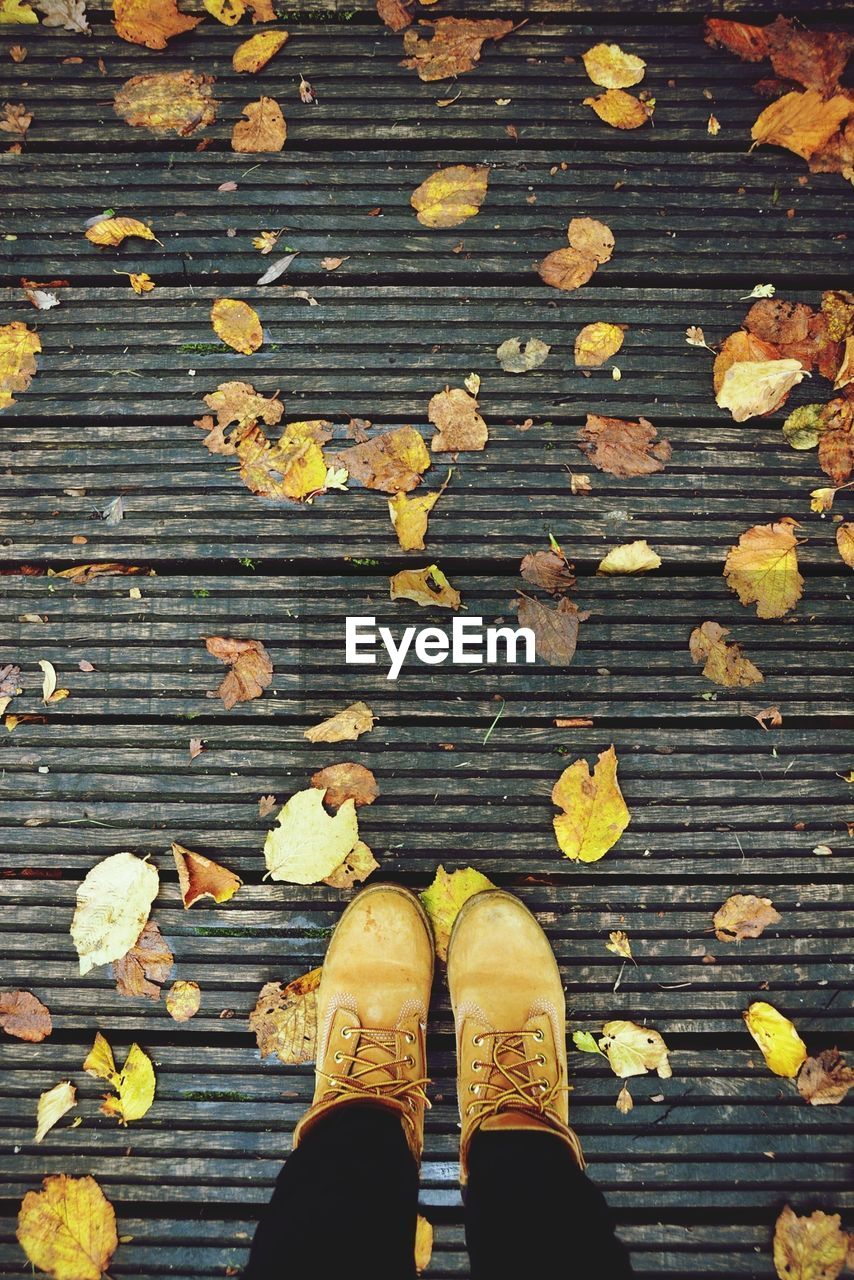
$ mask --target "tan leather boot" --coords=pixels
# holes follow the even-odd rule
[[[579,1140],[568,1124],[568,1079],[565,1034],[565,999],[558,966],[545,933],[527,908],[509,893],[498,890],[479,893],[465,903],[454,924],[448,950],[448,980],[456,1028],[458,1063],[458,1089],[461,1123],[460,1180],[467,1184],[469,1147],[476,1131],[527,1130],[553,1133],[565,1143],[583,1170],[585,1163]]]
[[[294,1146],[330,1109],[354,1103],[366,1103],[399,1114],[412,1155],[419,1162],[423,1145],[424,1111],[429,1104],[426,1095],[426,1025],[433,970],[434,948],[430,923],[418,898],[403,887],[382,884],[363,889],[346,908],[329,943],[318,993],[318,1030],[314,1101],[295,1129]]]

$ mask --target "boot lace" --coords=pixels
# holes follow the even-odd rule
[[[531,1038],[538,1043],[545,1038],[540,1029],[509,1031],[483,1031],[472,1039],[477,1047],[485,1042],[489,1044],[490,1054],[488,1062],[474,1062],[475,1070],[487,1068],[486,1080],[476,1085],[472,1084],[470,1089],[479,1095],[467,1106],[466,1115],[482,1119],[505,1109],[515,1109],[542,1115],[553,1114],[552,1107],[557,1097],[568,1090],[568,1086],[541,1078],[534,1074],[532,1068],[545,1065],[546,1058],[539,1052],[530,1057],[526,1039]]]
[[[334,1061],[342,1065],[346,1063],[352,1069],[341,1073],[319,1072],[328,1082],[333,1093],[340,1095],[356,1095],[364,1097],[392,1098],[403,1102],[412,1113],[420,1103],[429,1109],[430,1105],[425,1088],[430,1082],[429,1077],[410,1078],[403,1073],[416,1063],[411,1054],[402,1052],[403,1046],[414,1044],[417,1039],[413,1033],[401,1028],[382,1029],[359,1026],[343,1028],[341,1035],[348,1040],[353,1033],[358,1034],[357,1046],[352,1055],[340,1050],[334,1054]],[[415,1124],[411,1116],[404,1113],[404,1117],[410,1125]]]

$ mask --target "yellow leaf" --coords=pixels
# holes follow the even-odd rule
[[[586,759],[578,759],[563,772],[552,790],[552,801],[565,812],[553,819],[555,834],[560,848],[569,859],[585,862],[596,862],[617,842],[631,820],[616,777],[617,757],[613,745],[600,754],[591,777]]]
[[[796,1076],[807,1055],[805,1046],[792,1023],[771,1005],[762,1000],[751,1004],[743,1016],[748,1030],[760,1048],[770,1070],[776,1075],[792,1078]]]
[[[129,273],[129,281],[135,293],[141,295],[151,292],[155,287],[155,283],[147,273],[143,272],[141,273]]]
[[[240,877],[225,867],[174,842],[171,846],[177,869],[184,908],[188,909],[201,898],[208,897],[218,904],[228,901],[235,895],[243,883]]]
[[[849,567],[854,568],[854,522],[846,522],[838,526],[836,532],[836,540],[837,548],[842,559]]]
[[[277,814],[278,827],[267,834],[264,847],[264,855],[270,877],[275,880],[301,884],[314,884],[330,874],[343,862],[358,840],[358,823],[353,800],[344,801],[334,816],[329,815],[322,804],[325,791],[312,787],[294,794]]]
[[[241,153],[274,153],[282,151],[287,135],[287,126],[279,105],[274,99],[263,96],[257,101],[247,104],[243,109],[243,115],[247,118],[236,121],[233,129],[231,143],[233,151]]]
[[[116,1070],[112,1051],[107,1040],[98,1032],[92,1049],[83,1064],[83,1070],[97,1078],[107,1081],[116,1092],[105,1096],[101,1108],[102,1114],[116,1117],[121,1125],[125,1126],[130,1122],[142,1118],[148,1111],[153,1103],[155,1088],[155,1075],[151,1061],[136,1043],[132,1044],[120,1072]]]
[[[447,478],[441,488],[435,492],[419,495],[412,498],[403,493],[397,493],[388,502],[390,517],[402,551],[424,550],[424,539],[427,531],[429,514],[449,483],[452,474],[449,470]]]
[[[76,907],[71,925],[71,936],[79,957],[81,976],[93,968],[122,958],[134,945],[147,921],[151,905],[158,892],[159,880],[157,869],[150,863],[126,851],[104,858],[89,871],[77,890]]]
[[[605,93],[595,98],[584,98],[584,105],[589,105],[603,121],[616,128],[630,130],[640,127],[652,116],[655,104],[653,99],[641,100],[619,88],[608,88]]]
[[[243,0],[203,0],[205,9],[223,25],[232,26],[239,22],[246,10],[246,5]]]
[[[628,574],[646,572],[659,568],[662,563],[661,559],[645,540],[638,540],[631,543],[619,545],[607,553],[598,566],[597,572],[604,574]]]
[[[336,889],[348,889],[365,880],[380,866],[371,850],[363,841],[359,840],[344,860],[340,866],[323,879],[324,883]]]
[[[744,656],[739,645],[724,641],[730,630],[711,620],[695,628],[689,639],[689,651],[695,664],[705,663],[702,673],[707,679],[725,687],[740,687],[752,685],[763,681],[764,677],[757,667]]]
[[[420,1276],[428,1267],[432,1256],[433,1242],[433,1227],[429,1220],[419,1213],[416,1221],[415,1244],[415,1264],[416,1274]],[[422,0],[422,3],[432,3],[434,0]]]
[[[180,136],[188,136],[215,123],[217,104],[212,95],[213,77],[188,70],[143,74],[129,79],[117,93],[114,102],[114,110],[129,126],[146,128],[159,136],[174,133]]]
[[[596,84],[609,89],[623,89],[639,83],[644,78],[646,63],[638,56],[625,53],[618,45],[601,43],[594,46],[582,55],[585,68],[590,79]]]
[[[828,1215],[818,1209],[808,1216],[797,1216],[787,1204],[778,1217],[775,1229],[773,1248],[774,1264],[779,1280],[834,1280],[845,1267],[851,1240],[842,1229],[839,1214]]]
[[[304,731],[304,737],[313,742],[334,742],[355,739],[374,728],[374,717],[372,711],[365,703],[360,701],[352,704],[339,713]]]
[[[255,1035],[262,1059],[273,1052],[286,1065],[297,1065],[312,1061],[316,1054],[317,1016],[317,992],[322,974],[322,968],[315,968],[287,985],[271,981],[262,988],[255,1006],[249,1016],[249,1026]]]
[[[233,349],[244,355],[252,354],[261,347],[263,340],[261,321],[257,313],[246,302],[229,298],[219,298],[214,301],[211,310],[211,324],[218,337]]]
[[[770,899],[751,895],[736,894],[728,898],[713,916],[713,923],[717,940],[724,942],[737,942],[747,938],[759,937],[767,926],[778,923],[782,918],[774,908]]]
[[[37,24],[40,20],[29,4],[21,0],[0,0],[0,24]]]
[[[633,959],[630,942],[627,934],[623,931],[618,931],[609,932],[609,941],[606,945],[606,950],[618,955],[623,958],[629,960]]]
[[[821,487],[810,492],[810,510],[815,513],[821,514],[827,512],[832,508],[836,490],[829,487]],[[840,541],[837,535],[837,543]]]
[[[842,93],[825,100],[815,88],[801,92],[790,92],[779,98],[762,111],[752,127],[751,136],[756,144],[772,144],[784,147],[807,159],[826,144],[839,127],[854,111],[854,102]]]
[[[59,1174],[44,1178],[41,1192],[30,1191],[25,1195],[18,1215],[17,1238],[30,1262],[56,1280],[101,1280],[118,1245],[115,1213],[95,1179],[89,1176],[74,1178]]]
[[[734,590],[743,605],[757,604],[757,616],[764,618],[780,617],[789,611],[801,597],[804,581],[798,570],[797,541],[794,532],[795,522],[785,518],[773,524],[753,527],[740,536],[738,545],[729,549],[724,568],[724,575],[730,588]]]
[[[174,36],[193,29],[202,21],[202,17],[193,17],[179,12],[175,0],[114,0],[114,25],[118,35],[126,41],[143,45],[151,49],[164,49],[168,40]]]
[[[253,35],[237,47],[232,58],[232,64],[235,72],[256,73],[263,68],[288,40],[289,34],[285,31],[268,30]]]
[[[783,404],[790,390],[802,380],[806,373],[799,360],[786,358],[777,360],[753,361],[738,361],[730,365],[723,377],[716,398],[717,406],[730,410],[734,421],[741,422],[753,417],[773,412]]]
[[[34,1139],[35,1143],[40,1143],[48,1132],[52,1129],[63,1115],[76,1105],[77,1098],[75,1087],[68,1081],[61,1081],[50,1089],[40,1094],[37,1109],[37,1126]]]
[[[575,339],[574,350],[575,364],[580,367],[598,367],[618,352],[623,344],[625,326],[604,322],[596,322],[584,326]]]
[[[16,402],[11,392],[27,390],[37,367],[35,355],[43,350],[37,334],[29,330],[22,321],[14,321],[7,325],[0,326],[0,411]]]
[[[412,193],[410,203],[417,213],[418,221],[426,226],[436,228],[452,228],[477,215],[486,194],[489,174],[489,166],[471,166],[462,164],[435,171]]]
[[[615,1020],[604,1025],[599,1047],[605,1053],[614,1072],[620,1079],[644,1074],[654,1069],[660,1078],[669,1078],[672,1074],[668,1059],[668,1049],[660,1034],[650,1028],[639,1026],[631,1021]]]
[[[461,602],[460,594],[453,588],[444,574],[435,564],[420,570],[402,570],[390,578],[390,598],[394,600],[404,598],[423,606],[435,606],[457,610]]]
[[[393,493],[412,490],[419,484],[423,473],[430,467],[430,456],[420,432],[408,425],[381,433],[363,442],[339,451],[335,456],[336,463],[346,468],[349,475],[369,488]]]
[[[183,1022],[192,1018],[199,1010],[201,999],[201,992],[198,984],[192,981],[178,980],[172,986],[167,994],[166,1001],[166,1009],[175,1022]]]
[[[124,239],[133,236],[159,243],[150,227],[135,218],[123,216],[103,219],[86,230],[85,237],[93,244],[104,247],[116,247],[121,244]]]
[[[436,953],[441,960],[446,960],[452,927],[457,916],[464,903],[476,894],[496,887],[485,875],[470,867],[457,870],[450,874],[446,872],[443,866],[439,864],[432,883],[420,896],[432,924]]]

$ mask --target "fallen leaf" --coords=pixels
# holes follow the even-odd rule
[[[227,26],[233,26],[242,18],[246,10],[246,5],[243,0],[203,0],[204,8],[220,22]]]
[[[317,91],[311,83],[301,76],[298,89],[300,101],[308,105],[313,104],[317,102]]]
[[[289,267],[297,255],[296,251],[281,257],[271,264],[268,268],[257,280],[256,284],[262,286],[272,283],[282,275]],[[262,253],[270,251],[262,249]]]
[[[174,842],[171,846],[176,865],[184,908],[188,909],[201,898],[210,897],[218,904],[228,901],[235,895],[243,883],[241,878],[227,868],[200,854],[191,851]]]
[[[342,711],[304,731],[304,737],[313,742],[333,742],[355,740],[363,734],[372,730],[374,726],[374,717],[372,711],[364,702],[358,701],[348,706]]]
[[[130,575],[139,574],[152,574],[154,571],[136,566],[131,566],[115,563],[95,563],[74,566],[71,568],[53,573],[49,571],[47,576],[55,576],[67,579],[76,585],[86,585],[94,578],[98,576]]]
[[[124,40],[153,49],[165,49],[168,39],[195,28],[202,19],[178,12],[176,0],[113,0],[114,24],[117,34]]]
[[[39,660],[38,664],[43,673],[42,698],[44,705],[48,705],[51,701],[57,688],[57,674],[52,663],[47,660]]]
[[[352,888],[354,884],[363,882],[380,866],[371,850],[363,841],[359,840],[341,864],[328,875],[323,878],[323,883],[340,890]]]
[[[0,1026],[9,1036],[31,1043],[39,1043],[52,1033],[52,1021],[49,1009],[31,991],[15,991],[0,991]]]
[[[37,334],[33,332],[21,321],[14,321],[9,324],[0,326],[0,410],[4,409],[16,402],[12,392],[26,391],[37,369],[35,357],[42,349],[41,342]]]
[[[428,419],[437,429],[437,434],[431,439],[431,449],[435,452],[479,451],[484,449],[488,438],[487,424],[478,412],[479,405],[475,397],[462,388],[445,388],[445,390],[434,395],[428,404]]]
[[[633,1108],[634,1104],[628,1086],[624,1085],[621,1089],[617,1097],[615,1104],[618,1111],[622,1114],[628,1114]]]
[[[592,490],[589,476],[582,473],[570,473],[569,478],[570,488],[573,495],[586,494],[590,493]]]
[[[553,803],[565,811],[552,820],[559,847],[569,859],[590,862],[598,861],[617,842],[631,820],[617,780],[617,757],[613,745],[599,755],[591,778],[587,761],[581,758],[565,769],[553,788],[551,796]]]
[[[486,876],[470,867],[456,870],[450,874],[445,871],[444,866],[438,865],[432,884],[420,894],[421,901],[431,921],[436,953],[441,960],[446,961],[451,932],[455,920],[464,903],[475,894],[496,887]]]
[[[436,565],[429,565],[422,569],[402,570],[390,578],[390,596],[391,600],[404,599],[411,600],[422,606],[436,606],[455,610],[460,607],[461,596],[451,585],[446,577]]]
[[[520,625],[531,630],[535,638],[536,655],[552,667],[567,667],[573,659],[577,644],[579,625],[590,616],[587,612],[578,610],[575,604],[564,596],[553,607],[519,592],[517,614]]]
[[[787,93],[764,109],[752,127],[751,133],[754,143],[779,145],[807,159],[822,148],[845,120],[854,113],[854,101],[842,93],[825,100],[814,88],[804,91]]]
[[[653,1029],[639,1026],[631,1021],[617,1020],[604,1024],[598,1046],[606,1055],[613,1071],[618,1077],[623,1079],[644,1074],[654,1070],[660,1078],[670,1078],[672,1074],[668,1058],[668,1049],[661,1035]]]
[[[189,739],[189,757],[191,761],[196,758],[204,751],[204,740],[198,737]]]
[[[745,61],[757,62],[768,56],[769,50],[766,29],[758,26],[723,19],[707,18],[705,22],[705,41],[711,45],[720,44]]]
[[[257,33],[240,44],[233,53],[232,60],[233,69],[237,72],[254,74],[261,70],[281,49],[289,38],[289,32],[281,30],[270,30]]]
[[[344,261],[348,260],[348,256],[342,257],[335,257],[329,256],[322,259],[321,258],[320,265],[324,270],[333,271],[340,267]]]
[[[780,617],[792,609],[801,597],[804,581],[798,570],[797,541],[794,531],[797,523],[785,517],[774,524],[755,526],[740,535],[738,545],[729,549],[724,568],[724,575],[728,585],[745,605],[756,603],[758,616],[764,618]]]
[[[523,347],[519,338],[515,337],[504,340],[496,350],[496,355],[502,368],[506,372],[515,374],[526,373],[541,366],[549,355],[550,345],[535,337],[529,338]]]
[[[240,640],[218,636],[205,637],[206,648],[211,655],[230,666],[230,670],[212,696],[221,698],[226,710],[231,710],[237,703],[250,701],[260,697],[264,689],[271,685],[273,672],[271,660],[263,644],[256,640]]]
[[[806,373],[799,360],[784,358],[765,361],[736,361],[726,370],[716,397],[718,407],[729,409],[735,422],[743,422],[755,416],[771,413],[780,408],[785,401],[792,387],[801,382]]]
[[[770,706],[750,714],[766,732],[770,728],[780,727],[784,721],[778,707]]]
[[[12,45],[9,49],[9,54],[13,61],[18,64],[22,63],[27,57],[28,51],[25,46],[17,45]],[[17,2],[17,0],[13,0],[13,2]]]
[[[218,337],[229,346],[240,353],[246,355],[253,354],[262,344],[264,338],[261,323],[256,311],[244,301],[227,298],[219,298],[214,301],[211,310],[211,324]]]
[[[30,1263],[56,1280],[101,1280],[118,1246],[115,1212],[95,1179],[90,1176],[75,1178],[61,1174],[44,1177],[41,1191],[28,1191],[23,1198],[17,1221],[17,1238]]]
[[[88,873],[77,889],[75,912],[71,924],[71,936],[79,957],[80,974],[85,976],[93,967],[121,959],[134,945],[147,922],[151,906],[159,887],[158,871],[154,865],[128,852],[120,852],[98,862]]]
[[[348,799],[352,800],[356,807],[371,804],[380,793],[374,774],[363,765],[351,762],[344,762],[339,764],[328,766],[311,776],[311,786],[325,791],[325,804],[334,809],[338,809]]]
[[[625,326],[604,322],[595,322],[584,326],[575,339],[574,350],[575,364],[580,367],[599,367],[619,351],[623,344]]]
[[[669,442],[664,439],[656,442],[657,430],[647,419],[641,417],[637,422],[588,414],[585,426],[581,431],[581,449],[598,469],[619,477],[643,475],[662,471],[672,452]]]
[[[403,493],[396,493],[388,502],[390,518],[396,534],[400,548],[405,551],[424,550],[429,515],[438,500],[444,492],[451,475],[450,471],[448,477],[439,490],[409,498]]]
[[[721,126],[720,122],[714,114],[710,113],[707,123],[707,131],[710,136],[716,136],[720,133]]]
[[[258,101],[247,104],[243,109],[242,113],[245,119],[240,119],[235,123],[232,133],[231,145],[233,150],[240,153],[276,153],[282,151],[287,135],[287,126],[279,104],[274,99],[262,96]]]
[[[92,35],[88,24],[85,7],[85,0],[36,0],[37,6],[44,16],[41,24],[46,27],[60,27],[69,32],[87,35]]]
[[[472,166],[460,164],[437,170],[416,188],[410,199],[410,204],[416,211],[418,222],[428,227],[445,229],[454,227],[476,215],[486,195],[489,175],[489,166]]]
[[[17,140],[9,149],[10,153],[20,153],[28,131],[33,119],[32,114],[21,104],[13,104],[6,101],[3,106],[0,118],[0,130],[12,134]]]
[[[312,787],[293,794],[277,815],[278,827],[267,833],[263,853],[270,877],[274,880],[300,884],[315,884],[336,869],[352,850],[358,838],[358,825],[353,800],[344,800],[334,816],[329,815],[323,805],[324,791]]]
[[[770,1004],[761,1001],[752,1003],[742,1015],[748,1030],[758,1045],[769,1068],[776,1075],[793,1078],[797,1075],[807,1055],[805,1046],[792,1023]]]
[[[400,65],[415,69],[420,79],[429,82],[454,77],[472,69],[480,59],[483,43],[488,39],[499,40],[513,30],[513,21],[497,19],[461,19],[446,17],[434,22],[420,21],[419,28],[432,28],[432,34],[428,39],[414,29],[406,30],[403,39],[404,51],[407,55]]]
[[[33,24],[39,22],[38,16],[24,0],[0,0],[0,24]]]
[[[193,981],[177,980],[172,986],[167,994],[166,1001],[166,1009],[175,1022],[184,1022],[190,1020],[199,1011],[201,1000],[201,993],[199,985]]]
[[[662,563],[660,556],[650,547],[646,540],[637,540],[630,543],[620,545],[610,550],[598,565],[597,573],[615,575],[639,573],[658,569]]]
[[[413,9],[415,0],[377,0],[376,9],[380,20],[391,30],[397,32],[403,30],[413,22]]]
[[[123,216],[101,219],[85,231],[85,237],[93,244],[103,247],[116,247],[129,237],[135,237],[159,243],[150,227],[135,218]]]
[[[835,536],[837,548],[841,557],[847,566],[854,568],[854,522],[846,522],[838,525]]]
[[[70,1109],[77,1105],[76,1089],[70,1081],[61,1081],[50,1089],[41,1093],[37,1107],[37,1125],[34,1137],[34,1143],[40,1143],[46,1135]]]
[[[422,473],[430,467],[429,453],[420,433],[409,425],[381,433],[368,440],[337,452],[334,456],[335,463],[346,468],[350,475],[368,488],[392,493],[409,492],[421,482]]]
[[[269,794],[260,796],[258,803],[259,816],[262,818],[269,816],[278,806],[278,802],[277,797],[273,794]]]
[[[433,1245],[433,1227],[429,1220],[422,1215],[418,1213],[416,1223],[414,1254],[416,1274],[420,1276],[429,1266],[432,1255]]]
[[[213,96],[214,77],[189,70],[138,75],[128,80],[117,93],[114,102],[115,113],[133,127],[143,127],[160,136],[173,133],[179,136],[188,136],[215,123],[217,104]]]
[[[704,663],[702,674],[709,680],[726,687],[743,687],[762,682],[765,677],[751,661],[744,656],[741,647],[735,643],[726,643],[725,638],[731,631],[714,621],[706,621],[692,631],[689,640],[690,655],[696,664]]]
[[[576,584],[576,578],[571,571],[574,566],[570,565],[563,553],[552,550],[547,551],[543,550],[525,555],[520,564],[520,573],[522,578],[556,596],[571,590]]]
[[[580,287],[590,279],[597,267],[596,260],[586,253],[570,247],[554,251],[538,264],[537,270],[544,283],[564,291],[572,291]]]
[[[298,1065],[313,1061],[316,1055],[317,1019],[317,990],[321,981],[322,968],[316,968],[286,985],[278,982],[270,982],[265,984],[249,1017],[249,1026],[255,1036],[262,1059],[273,1053],[286,1065]]]
[[[837,1048],[832,1048],[821,1052],[816,1058],[807,1057],[800,1070],[797,1080],[797,1088],[803,1099],[812,1105],[835,1105],[844,1100],[848,1092],[854,1085],[854,1068],[847,1066]]]
[[[148,919],[135,943],[125,955],[113,963],[113,975],[116,981],[116,989],[120,995],[132,997],[144,997],[155,1000],[160,999],[160,985],[166,982],[174,964],[174,957],[155,922]]]
[[[776,1272],[780,1280],[834,1280],[845,1267],[850,1241],[846,1233],[842,1231],[840,1217],[836,1214],[829,1215],[817,1210],[808,1216],[798,1216],[787,1204],[776,1221],[773,1245],[773,1255]]]
[[[736,894],[729,897],[713,916],[713,923],[717,939],[722,942],[739,942],[746,938],[756,938],[762,935],[767,926],[779,923],[782,917],[774,908],[770,899],[751,895]]]
[[[611,89],[623,89],[639,83],[644,78],[646,63],[636,55],[625,53],[618,45],[601,43],[589,49],[582,57],[587,74],[593,83]]]
[[[151,1060],[135,1042],[131,1045],[121,1070],[117,1072],[111,1047],[104,1037],[98,1031],[92,1049],[83,1064],[83,1069],[89,1074],[108,1082],[116,1093],[106,1095],[100,1109],[104,1115],[116,1118],[121,1126],[142,1118],[153,1104],[156,1080]]]
[[[624,130],[632,130],[640,127],[652,116],[654,109],[654,99],[642,100],[617,88],[610,88],[598,97],[585,98],[582,102],[592,108],[599,118],[613,127]]]
[[[593,1034],[589,1032],[579,1031],[575,1031],[572,1036],[574,1047],[578,1050],[582,1052],[605,1056],[603,1052],[599,1047]]]
[[[268,425],[276,425],[281,419],[284,409],[282,402],[276,398],[269,398],[257,392],[251,384],[239,381],[231,381],[218,385],[217,390],[204,396],[205,403],[217,414],[217,425],[221,432],[233,425],[239,428],[251,426],[261,419]]]
[[[629,960],[633,959],[630,942],[627,934],[623,931],[613,931],[609,933],[609,942],[605,944],[608,951],[619,956],[624,959]]]
[[[27,299],[36,309],[46,311],[60,305],[60,299],[56,294],[39,288],[32,288],[26,285],[22,285],[23,291]]]

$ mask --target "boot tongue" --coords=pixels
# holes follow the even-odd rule
[[[390,1064],[398,1057],[397,1048],[398,1037],[391,1031],[372,1031],[364,1034],[359,1030],[357,1042],[352,1053],[359,1058],[359,1066],[353,1065],[353,1072],[358,1074],[360,1084],[370,1087],[400,1078],[400,1068],[391,1068]],[[375,1064],[376,1070],[363,1070],[370,1064]]]

